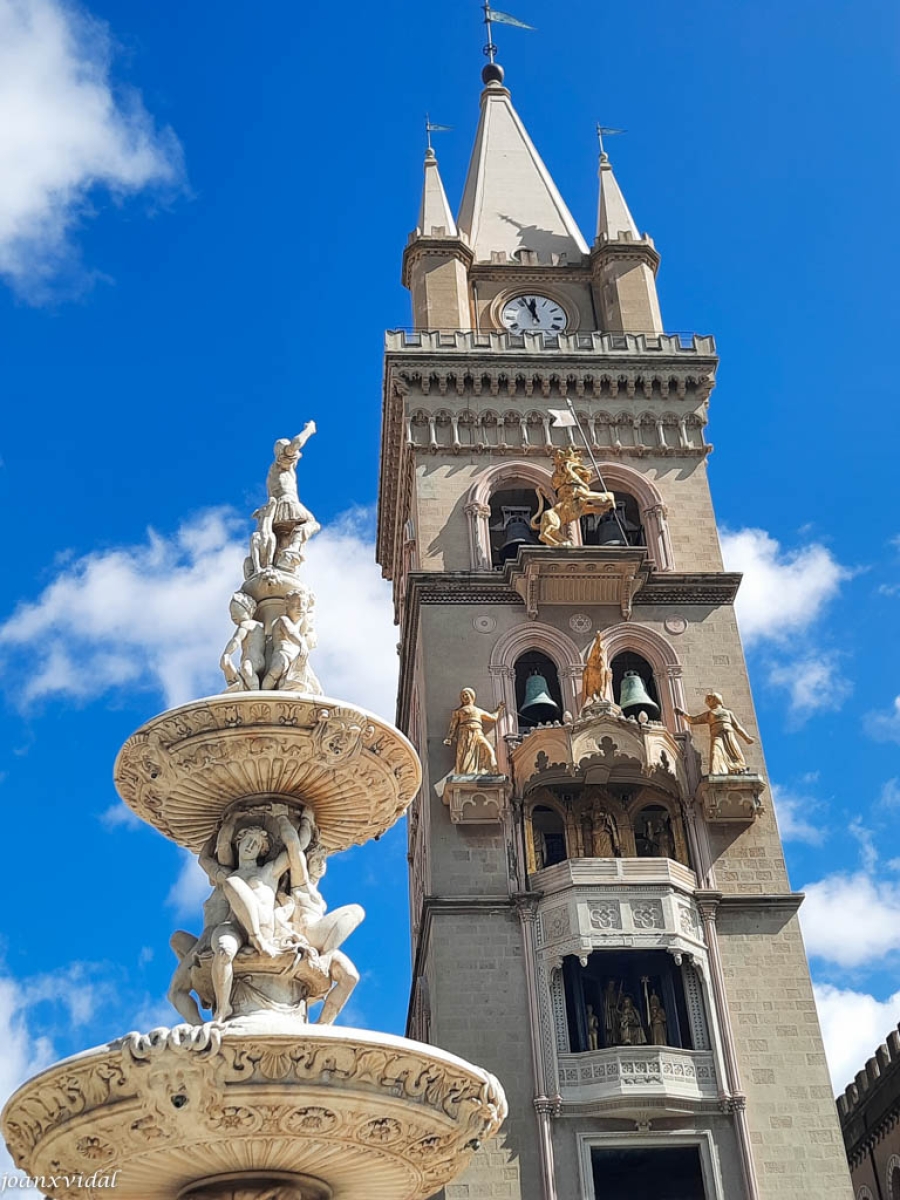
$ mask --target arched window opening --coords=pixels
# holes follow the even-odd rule
[[[900,1200],[900,1166],[894,1165],[890,1175],[890,1194],[891,1200]]]
[[[622,1046],[655,1045],[693,1049],[682,969],[666,951],[594,951],[583,968],[575,955],[564,959],[563,972],[569,1040],[573,1054],[599,1051]]]
[[[646,542],[641,513],[637,500],[630,494],[615,487],[616,504],[615,509],[602,515],[592,514],[582,517],[580,521],[583,545],[611,547],[629,546],[645,546]]]
[[[538,545],[537,533],[530,527],[530,521],[537,511],[538,501],[534,486],[521,484],[508,487],[493,493],[490,498],[489,530],[491,562],[493,569],[502,569],[506,562],[515,558],[521,545]]]
[[[519,730],[533,728],[540,724],[561,720],[564,708],[558,672],[555,663],[545,654],[539,651],[530,651],[520,656],[515,665],[515,688]]]
[[[637,857],[679,859],[676,850],[675,834],[670,816],[666,808],[660,805],[647,805],[636,814],[634,821],[634,832]]]
[[[616,656],[612,661],[611,666],[613,674],[613,693],[616,701],[622,708],[626,716],[638,716],[643,711],[650,720],[659,720],[661,715],[659,692],[652,667],[644,657],[631,651],[625,651]]]
[[[531,820],[532,836],[534,849],[535,869],[539,870],[567,860],[567,851],[565,829],[563,818],[554,810],[548,806],[536,805],[532,811]]]

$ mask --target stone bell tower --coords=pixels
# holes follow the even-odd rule
[[[403,279],[412,296],[414,331],[386,336],[378,557],[394,588],[401,657],[398,721],[422,756],[425,782],[409,814],[409,852],[414,962],[408,1033],[484,1064],[501,1078],[511,1104],[508,1124],[442,1197],[578,1200],[790,1200],[851,1197],[797,915],[802,896],[790,891],[733,607],[741,578],[724,571],[707,476],[706,420],[718,362],[712,337],[665,334],[656,293],[657,250],[633,219],[606,155],[601,155],[597,229],[588,246],[514,108],[499,66],[485,68],[479,125],[459,213],[452,215],[434,154],[429,150],[419,220],[403,254]]]

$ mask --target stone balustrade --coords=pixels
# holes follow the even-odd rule
[[[644,1110],[647,1106],[664,1107],[668,1110],[692,1110],[702,1105],[717,1102],[718,1088],[712,1051],[694,1051],[662,1046],[628,1046],[559,1056],[560,1094],[565,1105],[594,1106],[600,1104],[613,1111]]]

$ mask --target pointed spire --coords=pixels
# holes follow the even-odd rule
[[[424,184],[419,216],[416,232],[418,236],[429,237],[434,236],[433,230],[442,230],[441,236],[453,238],[458,236],[457,229],[442,182],[436,156],[430,145],[426,152],[424,167]]]
[[[640,240],[640,234],[615,177],[607,154],[601,151],[599,169],[600,188],[598,208],[597,239],[615,241],[625,238],[629,239]]]
[[[570,262],[577,262],[589,249],[511,102],[509,91],[485,68],[486,85],[481,97],[481,114],[458,219],[460,234],[472,249],[476,261],[487,262],[498,252],[512,259],[519,250],[536,251],[539,262],[549,264],[563,257]]]

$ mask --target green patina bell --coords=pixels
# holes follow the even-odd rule
[[[642,709],[650,718],[654,719],[660,715],[659,705],[650,697],[643,678],[635,670],[629,670],[624,673],[620,689],[619,705],[626,715],[637,715]]]
[[[528,677],[526,682],[525,695],[521,710],[521,714],[537,722],[544,722],[556,719],[559,713],[559,707],[550,694],[547,681],[543,675],[536,673]]]

